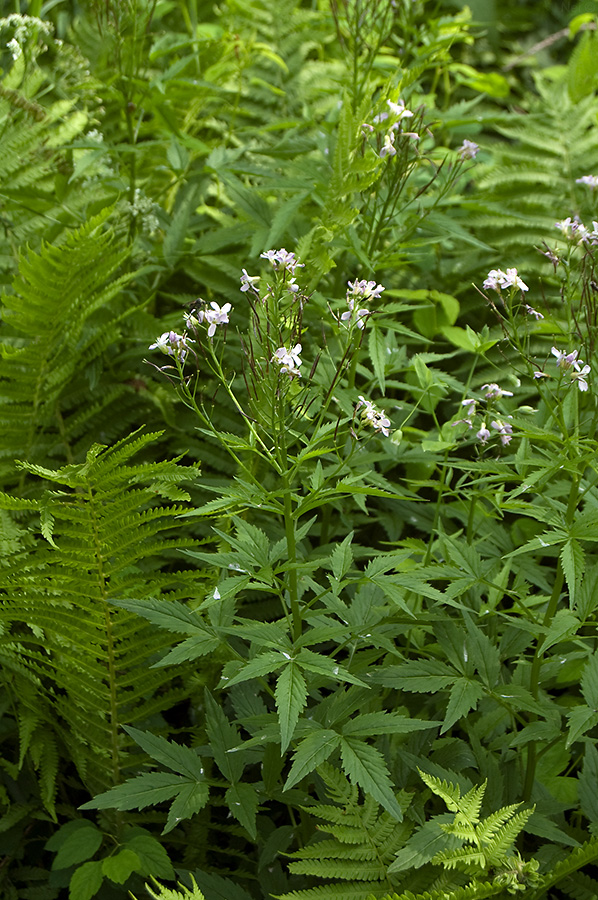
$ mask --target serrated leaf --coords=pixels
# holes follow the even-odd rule
[[[584,705],[579,705],[569,710],[567,714],[569,725],[569,732],[565,746],[569,746],[597,724],[598,724],[598,711],[590,708]]]
[[[410,718],[401,714],[392,712],[374,712],[357,716],[344,724],[342,730],[345,736],[367,737],[380,734],[408,734],[416,731],[429,729],[440,725],[440,722],[433,722]]]
[[[341,543],[336,545],[331,555],[331,561],[333,576],[337,581],[341,581],[350,568],[353,562],[353,554],[351,545],[354,533],[350,532],[347,536]]]
[[[160,600],[153,598],[148,598],[143,600],[119,599],[109,601],[116,606],[135,613],[153,624],[171,632],[187,634],[205,634],[205,627],[196,613],[183,604],[175,600]]]
[[[225,793],[225,800],[232,814],[249,833],[254,841],[257,835],[256,816],[259,803],[257,792],[253,785],[246,783],[238,783],[230,786]]]
[[[178,789],[176,797],[171,805],[168,815],[166,824],[161,834],[166,834],[176,827],[180,821],[190,818],[206,806],[209,796],[209,791],[208,786],[205,782],[191,783],[187,781]]]
[[[598,792],[596,788],[598,784],[598,751],[593,743],[587,742],[585,748],[583,767],[578,777],[580,803],[583,814],[593,823],[598,823]]]
[[[192,780],[202,780],[204,776],[203,765],[201,759],[193,749],[184,745],[180,745],[149,732],[143,732],[130,726],[123,727],[135,741],[151,758],[177,773],[183,775]]]
[[[69,900],[89,900],[97,894],[103,884],[102,860],[86,862],[75,870],[69,882]]]
[[[174,647],[163,657],[157,662],[153,664],[152,668],[159,668],[173,665],[177,665],[187,661],[191,661],[202,657],[216,650],[220,644],[220,639],[207,633],[194,635],[188,638]]]
[[[204,691],[206,722],[206,729],[212,751],[216,762],[223,776],[230,782],[237,782],[241,778],[245,765],[242,752],[230,753],[228,751],[238,747],[240,740],[238,730],[228,719],[221,707],[217,704],[208,690]]]
[[[347,682],[362,687],[369,688],[370,686],[356,676],[354,676],[343,666],[339,664],[334,660],[311,651],[306,648],[302,648],[296,658],[301,667],[307,671],[322,675],[330,678],[334,681]]]
[[[287,790],[316,768],[329,757],[332,752],[339,743],[340,737],[338,733],[329,729],[323,729],[310,734],[299,743],[295,751],[293,763],[285,785],[285,790]]]
[[[245,664],[236,674],[226,681],[226,687],[231,687],[236,684],[272,673],[281,667],[285,662],[284,656],[280,653],[273,651],[269,651],[259,655]]]
[[[482,686],[478,683],[467,678],[463,677],[457,680],[451,689],[449,701],[444,721],[441,729],[441,733],[445,732],[472,709],[476,708],[478,702],[484,694]]]
[[[281,737],[281,753],[285,752],[292,738],[299,716],[305,705],[307,697],[307,687],[306,682],[296,662],[292,659],[283,670],[278,679],[275,692],[275,698],[278,714]]]
[[[582,580],[585,567],[585,557],[581,546],[577,540],[573,539],[569,539],[564,545],[560,554],[560,560],[569,591],[571,605],[575,605],[577,592]]]
[[[368,348],[370,357],[374,371],[381,393],[385,395],[385,369],[388,358],[386,347],[386,340],[384,334],[375,324],[371,324],[369,333]]]
[[[582,694],[588,705],[594,709],[598,709],[598,653],[594,653],[588,660],[584,669],[581,679],[581,686]]]
[[[403,814],[394,793],[389,773],[381,753],[373,747],[356,738],[343,736],[340,740],[341,757],[343,768],[351,783],[360,787],[387,810],[397,821],[402,821]]]
[[[551,647],[574,636],[582,625],[580,621],[569,609],[560,609],[555,614],[549,627],[542,645],[543,653]]]
[[[140,809],[169,800],[188,784],[188,779],[169,773],[147,773],[132,778],[95,797],[80,807],[82,809],[106,809],[113,808],[121,810]]]

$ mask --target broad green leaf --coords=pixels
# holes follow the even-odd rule
[[[180,821],[190,818],[206,806],[209,796],[209,790],[208,785],[204,782],[186,782],[177,792],[169,811],[166,824],[161,834],[166,834],[176,827]]]
[[[402,821],[403,813],[394,793],[389,773],[381,753],[373,747],[354,737],[341,737],[340,742],[341,757],[343,768],[351,783],[360,787],[387,810],[397,821]]]
[[[339,743],[340,737],[338,733],[328,728],[311,733],[300,742],[295,751],[292,766],[285,784],[285,790],[287,790],[316,768],[329,757],[332,752]]]
[[[135,741],[153,760],[190,779],[199,781],[203,779],[204,775],[203,765],[201,759],[194,750],[189,747],[170,741],[163,737],[154,735],[149,732],[143,732],[130,726],[124,726],[125,730]]]
[[[123,783],[112,788],[82,805],[80,809],[104,809],[115,808],[121,810],[142,809],[150,805],[154,805],[170,799],[189,783],[187,779],[180,776],[168,773],[148,773],[131,778]]]
[[[285,752],[293,735],[299,716],[305,705],[307,697],[307,685],[296,661],[291,660],[284,668],[278,679],[275,692],[275,697],[280,727],[281,741],[281,753]]]
[[[207,688],[204,693],[204,698],[206,721],[206,729],[212,751],[216,762],[223,776],[232,783],[238,782],[241,777],[245,766],[242,752],[231,753],[227,752],[239,746],[240,740],[238,730],[228,719],[221,707],[215,701]]]
[[[124,884],[133,872],[140,869],[140,860],[137,854],[131,849],[124,848],[120,850],[115,854],[104,859],[102,863],[102,870],[104,875],[116,883],[120,884]]]
[[[90,859],[94,855],[101,845],[103,838],[102,832],[91,822],[87,820],[81,819],[73,823],[70,831],[61,842],[57,854],[52,863],[52,870],[67,868]]]
[[[102,870],[102,860],[86,862],[77,868],[72,874],[69,885],[69,900],[91,900],[101,888],[104,876]]]
[[[449,701],[444,721],[441,729],[441,733],[445,732],[454,724],[471,710],[476,708],[478,702],[484,694],[482,686],[478,683],[468,678],[462,677],[457,680],[451,689]]]
[[[257,792],[253,785],[246,783],[238,783],[230,786],[225,793],[225,800],[232,814],[241,824],[247,830],[251,837],[255,840],[257,835],[256,816],[259,803]]]
[[[147,832],[146,834],[137,834],[127,839],[123,844],[123,848],[131,850],[138,856],[140,863],[138,870],[140,874],[157,878],[174,879],[175,873],[165,848],[157,839]]]

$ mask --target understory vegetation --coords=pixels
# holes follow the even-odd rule
[[[6,0],[0,21],[0,892],[2,900],[371,900],[598,900],[598,2],[410,0]]]

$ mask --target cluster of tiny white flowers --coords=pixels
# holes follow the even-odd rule
[[[160,207],[148,197],[137,187],[134,192],[134,198],[132,202],[127,203],[127,208],[130,214],[138,220],[141,226],[142,231],[151,236],[159,230],[160,224],[159,220],[155,213]],[[87,136],[94,139],[92,131]],[[104,139],[100,133],[100,140]]]
[[[598,188],[598,176],[594,175],[585,175],[576,179],[576,183],[585,185],[592,189]]]
[[[163,353],[170,356],[177,357],[184,362],[189,346],[192,341],[186,334],[181,335],[174,331],[170,331],[162,334],[154,343],[149,346],[149,350],[158,349]]]
[[[491,289],[496,291],[500,294],[501,290],[513,287],[518,288],[524,292],[528,290],[528,287],[519,276],[516,268],[507,268],[506,273],[499,269],[494,269],[489,272],[487,277],[483,284],[484,289]]]
[[[302,362],[300,355],[302,351],[302,345],[298,343],[293,347],[289,349],[283,346],[277,349],[272,357],[272,361],[278,364],[281,372],[287,374],[292,378],[301,376],[300,369]]]
[[[475,159],[479,150],[479,146],[474,142],[465,138],[461,146],[458,150],[459,155],[461,160]]]
[[[21,56],[23,47],[32,35],[39,35],[43,37],[51,36],[54,30],[52,23],[33,16],[23,15],[14,13],[6,17],[0,18],[0,32],[14,28],[14,36],[6,45],[11,53],[13,60],[17,60]]]
[[[390,419],[383,413],[377,410],[373,403],[361,395],[359,395],[359,402],[356,404],[355,413],[362,407],[361,418],[363,422],[388,438],[391,424]]]

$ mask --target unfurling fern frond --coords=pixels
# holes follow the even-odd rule
[[[179,466],[175,460],[134,466],[129,460],[158,436],[136,434],[109,449],[95,445],[82,465],[68,465],[56,471],[25,463],[23,467],[52,484],[36,504],[42,516],[43,538],[16,552],[0,570],[0,659],[19,714],[22,748],[38,769],[47,786],[52,784],[53,762],[42,747],[52,744],[52,734],[66,757],[74,761],[84,785],[93,793],[119,783],[131,743],[122,725],[153,720],[180,699],[181,692],[169,667],[151,668],[169,645],[169,637],[124,609],[116,608],[112,600],[127,598],[142,600],[162,594],[165,599],[188,596],[197,578],[197,571],[169,571],[172,552],[186,543],[168,534],[183,506],[156,502],[160,494],[196,477],[197,469]],[[19,503],[0,494],[0,506],[14,507]]]

